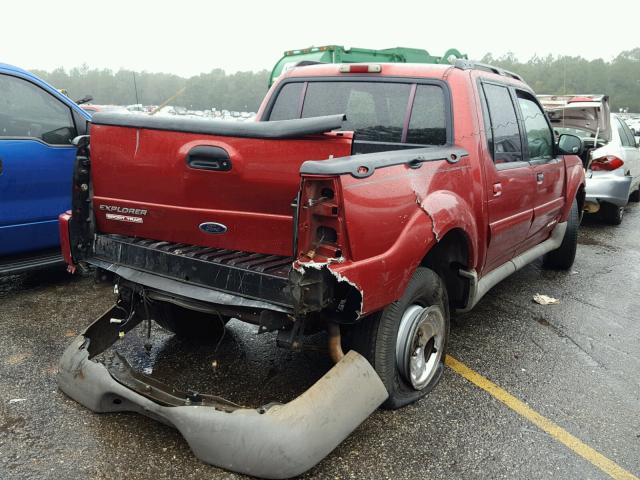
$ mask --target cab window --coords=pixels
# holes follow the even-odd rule
[[[23,79],[8,75],[0,75],[0,137],[25,137],[36,138],[52,145],[69,145],[72,139],[77,135],[70,108],[56,98],[39,87]]]
[[[445,89],[440,85],[423,83],[347,80],[335,81],[320,80],[305,82],[290,82],[283,85],[273,103],[268,120],[280,120],[315,117],[338,114],[347,115],[341,129],[354,132],[353,153],[367,153],[446,144],[450,134],[447,130],[449,114],[449,107]]]
[[[518,100],[525,127],[525,129],[529,158],[529,160],[534,160],[549,159],[553,158],[553,135],[544,113],[537,103],[528,97],[527,93],[521,92],[517,92]]]
[[[440,87],[433,85],[418,85],[417,87],[407,134],[407,143],[417,144],[438,145],[445,145],[446,139],[445,99],[443,91]]]
[[[342,113],[346,114],[345,130],[354,130],[356,140],[382,142],[401,142],[403,123],[409,97],[410,85],[401,83],[365,82],[309,82],[302,111],[302,118],[338,114]]]
[[[279,92],[276,103],[274,105],[270,115],[270,120],[285,120],[298,118],[299,114],[299,107],[304,85],[303,83],[289,83],[284,85],[282,89]]]
[[[489,122],[491,126],[491,135],[487,136],[489,140],[489,148],[493,156],[494,162],[498,164],[523,160],[521,138],[515,109],[511,97],[510,93],[507,87],[488,83],[483,83],[483,89],[487,104],[487,112],[489,116]]]

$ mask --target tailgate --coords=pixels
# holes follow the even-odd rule
[[[349,155],[351,151],[351,135],[339,133],[320,134],[340,127],[342,116],[275,122],[254,122],[240,123],[194,119],[178,119],[131,115],[97,114],[91,129],[91,169],[93,188],[93,202],[98,232],[209,247],[288,256],[292,254],[293,228],[293,203],[299,189],[299,167],[305,160],[318,160]]]

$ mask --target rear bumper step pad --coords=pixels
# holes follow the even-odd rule
[[[243,297],[267,302],[291,309],[293,302],[288,284],[288,276],[294,258],[289,257],[219,249],[115,235],[101,234],[96,237],[93,256],[101,262],[93,262],[100,266],[104,266],[103,262],[122,266],[183,282]]]
[[[298,397],[287,404],[271,404],[255,409],[239,407],[218,397],[207,395],[180,397],[180,393],[138,372],[134,372],[120,359],[108,367],[91,359],[111,346],[118,338],[120,327],[108,323],[114,312],[112,308],[97,320],[72,342],[61,358],[57,380],[60,388],[70,397],[95,412],[110,412],[133,411],[168,424],[180,431],[196,456],[205,462],[233,471],[264,478],[289,478],[303,473],[318,463],[340,443],[386,399],[388,394],[378,375],[364,357],[352,350],[316,383]],[[134,327],[136,323],[127,325],[126,331]]]

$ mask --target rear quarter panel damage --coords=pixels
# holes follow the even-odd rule
[[[452,110],[454,122],[454,144],[469,153],[454,163],[443,160],[424,162],[417,168],[401,165],[378,169],[370,177],[358,179],[346,174],[340,177],[350,255],[345,261],[330,264],[328,268],[358,287],[363,297],[361,314],[367,314],[383,308],[401,297],[412,275],[430,250],[453,229],[462,229],[468,241],[469,269],[478,269],[484,261],[487,234],[479,225],[486,221],[483,162],[483,137],[476,102],[468,72],[452,71],[447,80],[452,93]]]
[[[453,165],[444,160],[424,163],[418,168],[401,165],[380,169],[367,179],[357,179],[347,175],[340,177],[351,258],[342,262],[333,262],[327,268],[359,289],[363,297],[361,314],[367,314],[380,309],[400,298],[414,272],[431,248],[451,230],[457,228],[463,230],[470,241],[469,250],[470,264],[475,265],[478,235],[474,212],[479,206],[474,203],[483,197],[474,192],[474,176],[470,157],[466,156]]]

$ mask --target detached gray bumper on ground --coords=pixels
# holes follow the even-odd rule
[[[588,172],[585,189],[586,197],[586,201],[599,203],[604,202],[610,203],[620,207],[627,206],[631,185],[632,177],[624,174],[623,168],[609,172]]]
[[[110,346],[117,338],[117,327],[109,326],[110,310],[76,338],[63,354],[59,364],[58,384],[67,395],[95,412],[113,412],[130,411],[137,412],[170,425],[180,431],[197,457],[208,463],[245,474],[267,478],[287,478],[303,473],[318,463],[341,442],[387,398],[387,392],[375,371],[363,356],[351,351],[316,383],[301,395],[287,404],[272,404],[256,409],[230,407],[230,403],[221,403],[219,407],[209,405],[167,406],[151,399],[158,383],[149,378],[148,397],[117,381],[105,366],[90,359]],[[203,396],[213,400],[217,397]],[[136,373],[137,378],[145,377]]]

